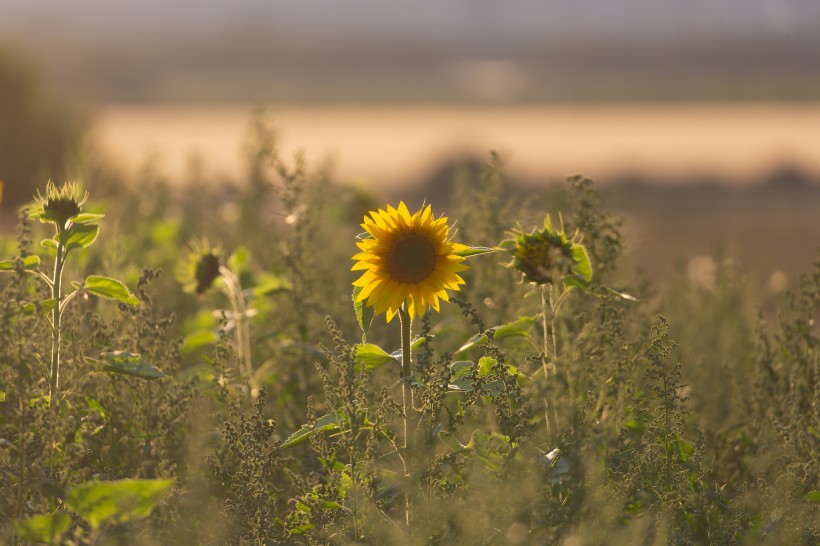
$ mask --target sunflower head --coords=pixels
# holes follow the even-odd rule
[[[188,252],[178,266],[176,276],[178,281],[182,283],[185,291],[200,295],[206,292],[221,274],[220,269],[222,265],[222,251],[217,247],[211,247],[206,239],[192,241]]]
[[[360,289],[356,301],[374,307],[376,314],[385,312],[388,323],[404,304],[410,316],[422,316],[428,305],[439,312],[440,300],[449,301],[447,290],[459,290],[464,281],[458,273],[468,268],[462,263],[465,258],[458,253],[468,250],[467,246],[450,241],[450,232],[446,217],[434,218],[430,205],[424,206],[412,215],[402,201],[396,209],[389,205],[386,210],[371,211],[362,225],[366,232],[356,244],[361,251],[352,257],[356,262],[351,270],[364,272],[353,284]]]
[[[79,186],[74,182],[67,182],[58,189],[53,182],[49,181],[46,187],[45,195],[38,193],[35,199],[35,205],[30,217],[38,219],[42,222],[55,224],[60,232],[67,229],[70,221],[81,214],[83,206],[88,198],[88,192],[82,192]]]
[[[562,225],[558,228],[553,227],[549,215],[547,215],[542,228],[536,228],[528,233],[520,227],[511,231],[512,238],[502,242],[500,246],[508,251],[512,256],[512,260],[507,266],[516,269],[521,273],[523,281],[541,285],[549,284],[554,285],[568,277],[586,278],[587,282],[591,277],[591,271],[588,267],[589,261],[585,248],[581,245],[577,231],[572,238],[568,238]]]

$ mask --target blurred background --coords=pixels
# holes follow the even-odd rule
[[[0,178],[6,186],[0,229],[13,232],[15,210],[50,178],[57,181],[106,168],[125,184],[137,184],[147,164],[174,184],[196,175],[211,184],[241,183],[246,176],[246,135],[262,107],[284,155],[302,149],[310,165],[330,164],[334,183],[362,187],[385,199],[444,192],[457,170],[475,173],[492,149],[499,151],[511,192],[539,192],[568,175],[582,174],[596,180],[606,205],[625,217],[631,262],[658,280],[679,273],[708,279],[718,255],[736,260],[777,292],[795,272],[808,270],[820,241],[820,6],[816,0],[611,0],[605,3],[573,0],[422,0],[401,4],[370,0],[283,2],[267,0],[85,1],[0,0]]]

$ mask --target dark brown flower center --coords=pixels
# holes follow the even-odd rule
[[[395,242],[386,258],[386,268],[391,278],[403,283],[412,284],[420,282],[429,277],[435,269],[437,258],[433,244],[425,237],[412,232]]]
[[[220,261],[218,257],[209,253],[202,256],[196,265],[195,278],[197,282],[196,293],[201,294],[208,290],[213,283],[219,276]]]

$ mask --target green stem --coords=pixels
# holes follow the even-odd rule
[[[254,379],[250,342],[250,333],[247,319],[246,304],[238,277],[226,267],[221,267],[220,272],[223,276],[234,315],[236,326],[237,349],[240,362],[241,372],[247,378],[250,398],[254,402],[258,395],[258,388]]]
[[[57,241],[57,252],[55,260],[54,275],[51,285],[52,289],[52,298],[55,302],[52,312],[52,343],[50,377],[49,403],[51,408],[56,411],[57,406],[55,402],[59,387],[60,348],[61,340],[61,279],[63,270],[65,255],[65,248],[62,242]]]
[[[411,346],[411,325],[412,319],[404,303],[399,310],[401,330],[401,340],[402,360],[401,367],[403,426],[404,430],[403,437],[403,451],[408,452],[414,443],[415,431],[411,424],[412,420],[410,415],[413,410],[412,388],[410,382],[412,375]],[[409,527],[411,517],[409,483],[407,483],[405,490],[405,523]],[[404,468],[405,480],[410,481],[406,463]]]
[[[407,448],[413,444],[413,433],[409,430],[410,413],[413,407],[412,390],[410,382],[412,375],[411,346],[411,324],[412,320],[403,304],[399,311],[400,322],[401,326],[401,339],[402,361],[401,368],[402,390],[402,403],[404,418],[404,448]]]
[[[545,379],[548,379],[548,369],[549,347],[548,311],[547,300],[547,295],[548,285],[541,285],[542,320],[543,334],[543,351],[542,366]]]

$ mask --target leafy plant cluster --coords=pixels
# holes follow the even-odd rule
[[[624,242],[618,220],[600,209],[593,184],[579,176],[569,179],[561,212],[534,196],[527,209],[513,208],[504,197],[501,163],[494,156],[481,180],[459,186],[450,206],[460,212],[458,241],[499,250],[471,258],[464,288],[440,314],[427,313],[409,332],[412,374],[404,376],[402,335],[351,298],[351,258],[361,216],[374,208],[372,197],[330,184],[330,174],[278,157],[272,134],[258,125],[249,153],[249,183],[243,188],[203,189],[196,180],[177,194],[152,174],[100,210],[109,191],[103,181],[88,181],[101,200],[89,199],[74,186],[50,186],[20,218],[17,238],[0,244],[8,259],[0,262],[0,531],[3,543],[119,544],[815,544],[820,537],[820,476],[818,472],[820,368],[820,259],[774,313],[757,313],[755,296],[727,264],[711,288],[679,279],[662,291],[621,267]],[[543,221],[548,209],[560,222]]]

